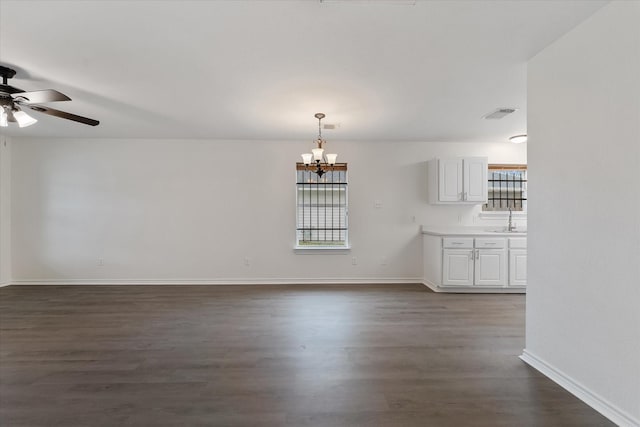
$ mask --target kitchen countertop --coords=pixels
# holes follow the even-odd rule
[[[526,237],[527,233],[526,229],[517,229],[516,231],[510,232],[505,231],[506,226],[430,226],[422,225],[422,233],[437,236],[477,236],[516,237]]]

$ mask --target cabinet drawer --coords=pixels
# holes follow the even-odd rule
[[[509,248],[527,249],[527,239],[525,238],[509,238]]]
[[[475,238],[475,248],[499,249],[505,248],[505,239],[499,238]]]
[[[473,238],[464,238],[444,237],[443,240],[443,248],[473,248]]]

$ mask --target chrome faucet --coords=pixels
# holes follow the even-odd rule
[[[509,212],[508,225],[507,231],[510,232],[515,231],[516,227],[515,223],[512,222],[512,208],[509,208]]]

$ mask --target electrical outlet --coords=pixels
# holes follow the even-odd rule
[[[380,265],[382,266],[386,266],[388,264],[387,257],[381,257],[380,261]]]
[[[384,203],[380,200],[375,200],[374,203],[374,208],[378,208],[376,209],[382,208],[383,204]]]
[[[416,223],[416,216],[414,215],[411,217],[412,223]]]
[[[356,257],[352,257],[352,265],[357,265],[357,259]]]
[[[97,264],[99,266],[104,266],[104,260],[103,258],[99,258]]]
[[[244,265],[248,267],[250,266],[251,262],[251,261],[249,257],[245,257],[244,260]]]

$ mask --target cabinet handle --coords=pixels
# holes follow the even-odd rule
[[[452,242],[453,245],[461,245],[464,243],[460,242]]]
[[[467,192],[464,192],[463,199],[464,200],[466,201],[467,199]]]
[[[476,259],[479,259],[479,249],[476,249],[475,254],[476,252],[475,256],[476,254]]]

